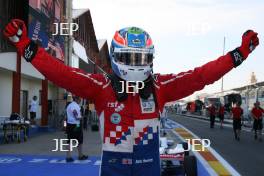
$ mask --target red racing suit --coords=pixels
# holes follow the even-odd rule
[[[62,63],[48,54],[43,48],[39,48],[34,58],[31,62],[37,70],[41,72],[46,78],[55,84],[66,89],[74,94],[89,100],[93,100],[100,120],[100,127],[103,145],[102,152],[101,176],[139,176],[146,175],[160,176],[159,145],[159,112],[162,111],[163,107],[166,102],[174,101],[186,97],[196,91],[203,89],[205,85],[211,84],[220,78],[234,67],[233,61],[229,53],[219,58],[193,70],[176,74],[169,74],[165,75],[155,74],[154,78],[155,95],[150,96],[147,100],[142,100],[138,94],[129,94],[127,99],[122,102],[118,102],[116,98],[115,93],[111,85],[111,81],[103,74],[87,74],[80,70],[66,66]]]

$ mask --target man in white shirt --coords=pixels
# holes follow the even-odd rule
[[[76,139],[78,142],[78,152],[79,156],[78,159],[80,160],[84,160],[88,159],[88,156],[84,155],[82,152],[83,137],[83,133],[80,121],[81,119],[82,118],[79,104],[81,101],[80,97],[74,96],[73,97],[73,101],[68,105],[66,109],[67,117],[67,125],[66,130],[68,138],[68,143],[70,143],[70,139]],[[68,144],[68,149],[66,158],[66,162],[73,162],[74,160],[71,156],[70,146]]]
[[[29,106],[30,118],[31,124],[33,124],[34,126],[35,122],[36,114],[38,107],[37,96],[33,96],[32,100],[31,101]]]

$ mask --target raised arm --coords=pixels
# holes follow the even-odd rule
[[[34,67],[40,72],[49,80],[61,87],[66,89],[74,94],[84,98],[88,98],[94,100],[102,88],[105,81],[104,76],[99,74],[87,74],[80,70],[66,66],[62,63],[48,54],[44,49],[39,47],[32,41],[27,37],[27,30],[25,25],[23,21],[19,20],[12,20],[6,27],[4,31],[4,35],[15,45],[19,53],[27,60],[25,61],[31,62]]]
[[[241,46],[221,57],[202,66],[189,71],[180,73],[176,75],[172,74],[166,75],[159,75],[160,85],[163,90],[164,95],[163,95],[165,102],[174,101],[185,97],[192,94],[196,91],[201,90],[207,85],[211,84],[218,80],[227,73],[233,68],[241,64],[255,48],[259,43],[259,41],[256,33],[250,30],[243,34]]]
[[[74,68],[66,66],[55,58],[54,58],[47,53],[43,48],[38,48],[36,55],[32,60],[31,62],[34,67],[40,72],[49,80],[53,82],[55,84],[61,87],[66,89],[72,93],[81,97],[93,100],[95,100],[95,96],[99,94],[102,89],[103,85],[105,84],[106,80],[102,74],[88,74],[79,69]],[[31,44],[34,45],[36,44]]]

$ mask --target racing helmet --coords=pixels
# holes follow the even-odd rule
[[[112,40],[110,51],[110,56],[112,69],[115,74],[122,79],[128,81],[143,81],[147,79],[152,73],[154,51],[154,47],[152,43],[152,39],[147,32],[139,28],[135,27],[127,27],[116,32]]]

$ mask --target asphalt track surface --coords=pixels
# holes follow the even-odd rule
[[[8,144],[2,144],[0,140],[0,155],[10,154],[17,155],[38,155],[59,156],[65,156],[65,152],[59,151],[56,152],[52,151],[56,148],[56,144],[54,140],[55,139],[63,139],[67,138],[64,132],[63,131],[59,131],[57,132],[53,132],[40,134],[29,138],[27,142],[22,142],[19,144],[15,142],[12,142]],[[84,154],[87,154],[91,156],[100,156],[101,154],[101,140],[99,132],[93,132],[91,130],[87,131],[84,131],[84,139],[83,150]],[[77,155],[77,149],[75,149],[72,153],[73,157]],[[0,176],[1,176],[1,172],[0,171]]]
[[[228,127],[224,127],[224,129],[220,129],[220,127],[216,122],[215,128],[210,130],[209,126],[209,122],[207,121],[195,119],[189,117],[176,115],[170,115],[171,119],[181,124],[201,138],[206,139],[211,139],[211,147],[214,149],[228,162],[243,176],[260,176],[264,175],[264,141],[260,142],[254,140],[254,133],[242,130],[241,135],[241,141],[235,141],[232,128]]]

